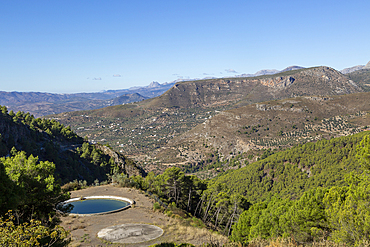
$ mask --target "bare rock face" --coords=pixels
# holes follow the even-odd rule
[[[259,80],[262,85],[274,88],[282,88],[290,86],[295,80],[294,78],[290,76],[285,76],[287,77],[278,77],[266,79]]]
[[[365,65],[364,69],[370,69],[370,61]]]

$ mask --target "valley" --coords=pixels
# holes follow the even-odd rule
[[[366,100],[369,95],[364,93],[366,86],[362,86],[360,79],[356,79],[359,85],[350,80],[348,76],[327,67],[316,67],[287,71],[273,75],[266,75],[250,78],[213,79],[196,81],[180,82],[161,96],[135,103],[88,111],[71,112],[55,115],[50,117],[72,127],[81,136],[86,137],[93,143],[108,143],[116,150],[136,160],[148,171],[154,170],[159,173],[169,166],[176,165],[187,167],[197,167],[201,170],[208,165],[214,165],[219,161],[229,163],[233,156],[243,154],[248,155],[262,155],[264,149],[282,149],[311,141],[361,132],[367,124],[369,107]],[[211,153],[219,159],[208,157]]]

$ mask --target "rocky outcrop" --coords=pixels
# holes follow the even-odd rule
[[[285,77],[278,77],[266,79],[261,79],[260,82],[263,85],[268,87],[277,88],[282,88],[290,86],[295,80],[293,77],[289,76]]]

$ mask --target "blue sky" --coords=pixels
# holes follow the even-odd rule
[[[284,1],[273,0],[269,1],[214,1],[190,0],[184,1],[138,0],[132,1],[116,0],[32,1],[5,0],[0,2],[0,91],[34,91],[60,93],[87,92],[143,86],[155,80],[160,83],[169,82],[179,78],[201,78],[209,76],[222,77],[245,73],[254,73],[261,69],[283,69],[288,66],[297,65],[307,67],[325,65],[339,70],[344,68],[367,63],[370,59],[370,1],[324,1],[302,1],[298,0]]]

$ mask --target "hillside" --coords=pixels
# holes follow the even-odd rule
[[[143,170],[132,161],[102,145],[91,145],[75,134],[71,129],[53,120],[35,118],[28,113],[19,112],[15,114],[11,111],[8,113],[6,107],[2,106],[0,114],[0,156],[6,156],[13,152],[12,147],[19,151],[25,151],[27,155],[37,156],[42,161],[50,161],[56,164],[55,176],[61,179],[63,183],[75,180],[85,180],[91,184],[96,178],[100,181],[107,180],[107,174],[110,174],[113,168],[128,175],[140,175],[144,174]]]
[[[270,76],[264,76],[249,78],[212,79],[206,80],[183,82],[176,83],[173,87],[162,95],[158,97],[131,104],[110,107],[89,111],[71,112],[50,116],[61,122],[72,127],[80,136],[87,137],[93,142],[108,143],[117,150],[132,157],[149,153],[162,147],[170,140],[186,132],[221,111],[259,102],[287,98],[294,96],[318,94],[316,95],[337,95],[354,93],[364,91],[345,76],[339,72],[327,67],[316,67],[307,69],[293,70]],[[142,161],[146,162],[143,157]]]
[[[145,97],[137,93],[132,93],[134,94],[125,94],[117,97],[113,99],[111,105],[117,105],[126,104],[128,103],[141,101],[149,98],[147,97]]]
[[[259,103],[221,112],[203,122],[191,130],[169,141],[167,145],[153,153],[151,157],[147,155],[145,158],[147,162],[151,159],[152,162],[162,163],[200,164],[207,157],[210,163],[217,162],[208,155],[218,153],[221,161],[229,159],[236,155],[243,153],[253,153],[253,150],[272,149],[280,149],[324,138],[328,139],[360,132],[370,126],[370,106],[369,101],[370,93],[359,93],[339,96],[307,96]]]
[[[255,202],[262,201],[274,195],[279,195],[280,198],[288,198],[295,199],[300,197],[304,192],[314,188],[321,187],[341,186],[346,184],[344,177],[353,171],[360,173],[362,169],[356,157],[356,147],[363,137],[370,135],[368,131],[353,135],[310,143],[300,145],[282,152],[278,152],[256,162],[247,165],[240,169],[231,170],[213,179],[210,183],[214,186],[218,184],[225,186],[223,190],[229,193],[239,193],[245,195],[250,202]]]

